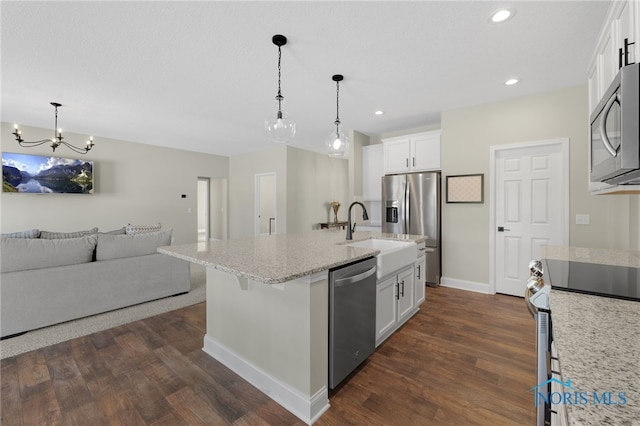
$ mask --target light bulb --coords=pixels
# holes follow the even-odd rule
[[[326,144],[328,155],[332,157],[344,157],[348,156],[349,142],[347,135],[342,132],[333,131],[333,132],[329,134],[326,140]]]
[[[276,143],[289,143],[293,138],[296,131],[296,123],[288,117],[288,113],[281,109],[265,120],[265,129],[270,140]]]

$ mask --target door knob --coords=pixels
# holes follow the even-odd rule
[[[503,227],[504,226],[500,226],[497,228],[498,232],[510,231],[511,230]]]

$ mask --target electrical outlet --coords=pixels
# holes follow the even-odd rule
[[[574,222],[578,225],[589,225],[590,223],[590,215],[588,214],[576,214],[576,222]]]

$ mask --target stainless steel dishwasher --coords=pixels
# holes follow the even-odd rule
[[[338,268],[329,270],[329,385],[332,390],[367,358],[375,350],[376,292],[376,258],[370,258]]]

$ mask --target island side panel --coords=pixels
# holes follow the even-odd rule
[[[327,392],[328,362],[328,273],[316,274],[280,284],[265,284],[211,268],[207,268],[207,332],[205,338],[205,349],[207,340],[213,341],[231,351],[238,357],[287,386],[292,387],[310,399]],[[268,389],[260,389],[269,395]]]

